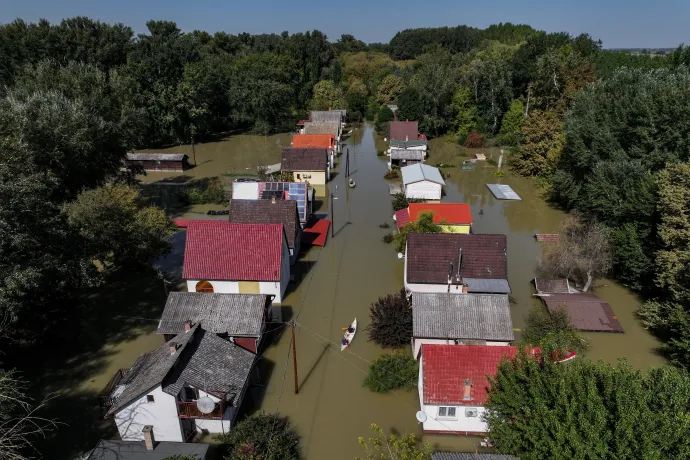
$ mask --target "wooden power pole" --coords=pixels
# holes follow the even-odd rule
[[[295,330],[295,322],[293,319],[292,326],[292,350],[293,358],[294,388],[295,394],[298,394],[299,387],[298,386],[297,361],[296,363],[296,353]]]
[[[334,201],[333,194],[331,191],[330,196],[330,201],[331,221],[331,236],[333,239],[334,235],[334,212],[333,205]]]

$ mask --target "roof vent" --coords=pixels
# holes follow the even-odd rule
[[[184,329],[185,333],[190,331],[191,329],[191,324],[192,326],[191,320],[186,320],[184,324]]]
[[[472,383],[470,379],[467,379],[464,381],[463,398],[464,401],[468,401],[472,399],[471,395]]]
[[[174,355],[176,352],[178,345],[176,342],[171,342],[170,341],[169,346],[170,355]]]

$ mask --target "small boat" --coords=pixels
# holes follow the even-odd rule
[[[349,346],[355,335],[357,330],[357,321],[356,317],[349,327],[344,329],[345,331],[344,337],[341,341],[341,352]]]
[[[354,188],[356,185],[355,181],[353,179],[349,179],[349,186],[350,188]]]

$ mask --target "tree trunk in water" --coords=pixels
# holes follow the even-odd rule
[[[592,277],[591,272],[588,271],[587,274],[587,281],[583,289],[583,292],[587,292],[588,290],[591,286],[592,281]]]

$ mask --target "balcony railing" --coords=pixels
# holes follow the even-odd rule
[[[178,418],[212,419],[222,419],[223,415],[223,404],[219,403],[216,404],[214,409],[211,413],[205,414],[199,411],[196,402],[183,402],[177,401]]]
[[[129,369],[125,368],[121,368],[123,369],[118,369],[111,379],[110,379],[105,387],[101,391],[98,396],[100,406],[106,409],[110,408],[115,402],[116,398],[111,396],[113,392],[117,386],[125,376]]]

